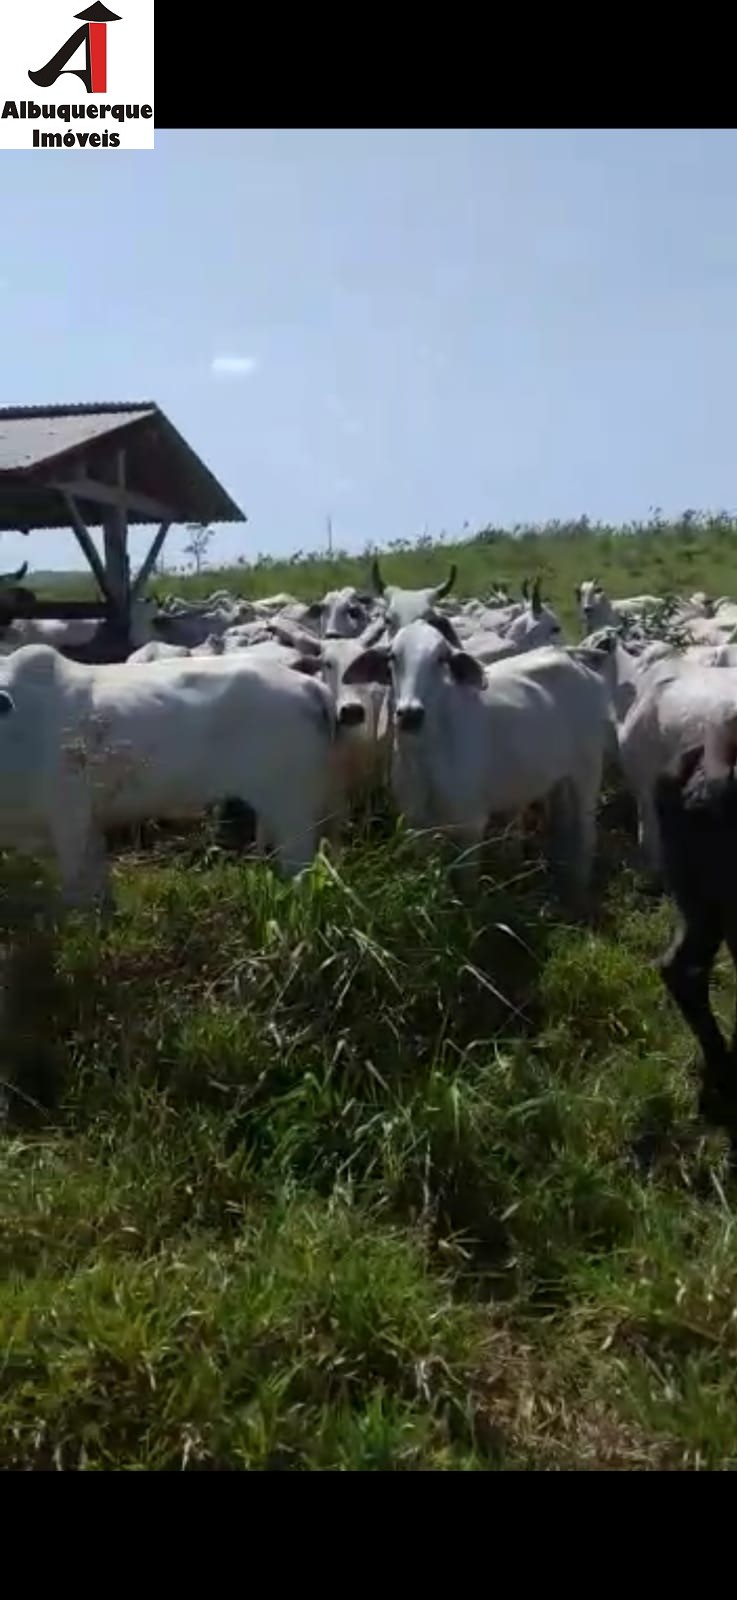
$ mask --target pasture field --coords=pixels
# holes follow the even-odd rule
[[[652,966],[673,925],[670,904],[649,894],[634,867],[630,808],[617,790],[604,795],[594,923],[567,923],[552,895],[534,836],[519,861],[504,838],[492,842],[479,897],[465,906],[451,896],[440,857],[422,862],[391,810],[355,827],[343,854],[324,854],[298,886],[218,848],[210,828],[159,834],[148,849],[120,851],[115,867],[120,916],[102,937],[91,917],[75,916],[58,939],[39,924],[35,865],[3,857],[0,910],[13,981],[0,1049],[6,1106],[0,1146],[0,1467],[42,1470],[409,1470],[732,1469],[737,1467],[737,1191],[724,1139],[696,1120],[692,1045]],[[585,526],[399,550],[381,557],[384,578],[420,584],[444,576],[452,554],[462,595],[536,574],[575,639],[574,583],[595,574],[612,594],[705,590],[737,596],[737,528],[725,517],[619,533]],[[156,580],[161,591],[318,594],[342,581],[367,582],[368,562],[339,557]],[[720,961],[721,1014],[731,1011],[731,977]]]

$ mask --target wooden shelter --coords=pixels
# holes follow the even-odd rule
[[[128,629],[131,601],[141,593],[173,523],[244,522],[247,518],[154,402],[119,403],[0,408],[0,530],[19,530],[26,535],[35,530],[70,526],[101,591],[99,601],[43,601],[17,598],[14,615],[46,617],[99,616]],[[131,577],[128,552],[128,524],[158,525],[147,554],[135,577]],[[103,556],[99,554],[89,528],[103,529]]]

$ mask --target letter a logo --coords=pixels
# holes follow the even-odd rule
[[[104,94],[107,89],[107,23],[121,19],[98,0],[75,17],[84,24],[72,34],[45,66],[34,72],[29,70],[28,76],[33,83],[42,88],[50,88],[65,70],[79,77],[89,93]],[[86,48],[86,64],[84,69],[66,69],[66,64],[83,42]]]

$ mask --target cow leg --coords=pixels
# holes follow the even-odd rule
[[[735,970],[735,974],[737,978],[737,907],[727,921],[724,936]],[[737,1069],[737,997],[736,995],[734,1017],[734,1023],[730,1049],[730,1053]]]
[[[644,866],[655,879],[660,879],[662,872],[662,860],[660,831],[652,794],[641,792],[638,796],[638,842]]]
[[[705,1082],[701,1100],[701,1112],[728,1128],[733,1140],[737,1140],[737,1004],[736,1000],[733,1030],[729,1053],[729,1063],[718,1072],[711,1075],[709,1082]],[[725,930],[725,937],[737,977],[737,920],[730,920]]]
[[[470,898],[477,889],[480,874],[485,824],[485,819],[483,823],[472,825],[466,823],[450,825],[442,831],[452,842],[457,853],[449,869],[449,879],[461,898]]]
[[[665,985],[702,1050],[704,1064],[701,1108],[708,1116],[722,1100],[729,1080],[729,1064],[726,1044],[712,1011],[709,1000],[709,981],[723,932],[722,918],[714,911],[704,911],[700,908],[698,917],[682,920],[671,946],[660,962],[660,971]]]
[[[104,918],[108,918],[112,912],[113,904],[104,836],[93,824],[86,809],[75,815],[74,802],[66,814],[61,803],[53,820],[51,829],[61,882],[63,905],[68,909],[89,909],[97,902]]]
[[[547,852],[549,864],[557,890],[562,899],[573,902],[579,898],[580,886],[576,871],[579,841],[577,798],[570,780],[562,780],[550,793],[548,799],[547,835]]]
[[[596,846],[597,830],[596,812],[601,788],[602,762],[600,758],[589,761],[584,771],[554,791],[551,817],[553,828],[553,849],[556,847],[555,831],[557,822],[561,829],[559,847],[562,851],[562,884],[564,893],[574,907],[583,913],[588,910],[588,898]]]
[[[295,877],[309,866],[314,858],[322,814],[311,816],[303,798],[285,795],[271,805],[268,816],[259,821],[257,840],[262,845],[268,843],[282,872],[288,877]]]
[[[256,814],[250,806],[237,799],[226,799],[219,808],[218,823],[218,839],[226,848],[243,852],[251,850],[257,845],[258,825]]]

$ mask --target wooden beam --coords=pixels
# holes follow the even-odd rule
[[[115,605],[115,598],[108,585],[106,572],[93,541],[71,494],[62,489],[63,496],[74,534],[98,584],[99,589],[109,604]]]
[[[52,486],[63,492],[73,495],[77,500],[81,499],[103,506],[126,510],[134,521],[136,510],[146,517],[175,521],[176,515],[172,508],[155,498],[120,484],[111,485],[84,475],[73,480],[55,481]]]
[[[162,521],[157,533],[141,566],[131,586],[131,600],[139,597],[152,571],[170,527],[170,521]]]
[[[128,620],[130,579],[127,549],[127,514],[124,501],[125,491],[125,452],[121,449],[116,452],[117,502],[112,502],[103,523],[106,574],[109,588],[113,595],[117,614],[122,619]]]
[[[4,603],[0,598],[0,610],[2,614],[2,626],[12,617],[68,620],[73,619],[108,618],[110,609],[108,602],[100,600],[33,600]]]

